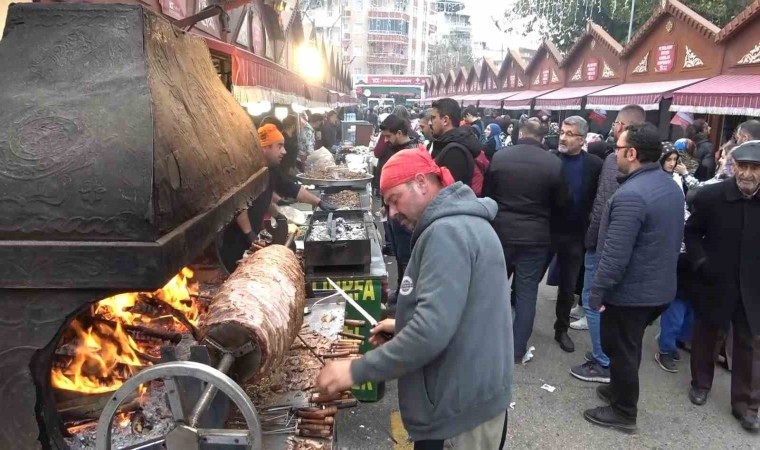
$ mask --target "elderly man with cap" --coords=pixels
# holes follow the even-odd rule
[[[269,170],[268,184],[265,189],[247,210],[240,213],[236,219],[236,224],[231,224],[224,232],[222,240],[222,247],[219,252],[222,262],[227,269],[234,269],[238,261],[256,238],[261,229],[265,214],[270,213],[277,215],[276,206],[272,203],[275,196],[286,198],[294,198],[299,202],[305,203],[324,209],[336,209],[297,183],[287,179],[277,170]],[[267,166],[271,169],[278,167],[286,153],[284,145],[284,137],[274,124],[268,123],[258,129],[259,138]]]
[[[692,214],[686,224],[685,237],[687,254],[703,284],[702,295],[695,304],[695,322],[692,343],[691,369],[692,380],[689,397],[693,404],[704,405],[713,381],[716,343],[730,322],[733,330],[733,364],[731,376],[731,401],[732,413],[746,430],[757,433],[760,429],[758,410],[760,406],[760,353],[757,347],[760,336],[760,240],[760,141],[749,141],[736,148],[732,154],[735,165],[735,176],[718,183],[702,187],[693,200]]]
[[[452,448],[492,450],[506,448],[507,409],[511,399],[513,359],[512,326],[505,262],[498,237],[490,224],[498,209],[492,199],[478,199],[470,188],[459,182],[455,183],[448,169],[437,166],[428,153],[417,149],[399,151],[385,165],[379,184],[391,216],[413,231],[412,239],[413,251],[399,291],[396,319],[380,322],[372,331],[371,342],[380,346],[356,360],[329,363],[318,376],[317,385],[321,392],[334,393],[365,382],[398,379],[400,411],[404,425],[417,450]],[[394,337],[386,342],[380,332],[393,333]]]

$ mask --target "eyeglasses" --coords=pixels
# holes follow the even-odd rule
[[[629,146],[617,146],[616,144],[615,149],[617,150],[615,151],[623,149],[628,149],[633,147]]]
[[[612,123],[613,127],[615,125],[625,125],[625,123],[621,121],[620,121],[617,120]]]
[[[564,136],[568,138],[580,137],[584,136],[583,135],[570,132],[566,132],[562,130],[559,131],[559,136]]]

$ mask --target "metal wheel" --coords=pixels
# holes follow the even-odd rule
[[[149,449],[162,448],[172,450],[187,450],[200,449],[208,445],[224,445],[230,448],[241,448],[258,450],[262,448],[261,427],[254,406],[241,387],[225,374],[208,365],[189,361],[163,363],[143,370],[126,381],[113,395],[101,414],[98,424],[96,442],[96,450],[111,450],[111,424],[119,406],[131,393],[137,390],[141,384],[160,379],[164,381],[170,408],[176,425],[166,436],[147,441],[129,448],[136,449]],[[217,390],[222,391],[239,409],[246,421],[247,430],[219,429],[201,429],[194,426],[195,420],[185,417],[183,406],[176,385],[176,377],[191,377],[205,382],[214,389],[207,389],[213,398]],[[204,399],[201,399],[192,412],[196,413]]]

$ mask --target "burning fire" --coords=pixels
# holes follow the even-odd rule
[[[55,388],[93,394],[113,391],[119,388],[124,381],[146,365],[150,365],[147,348],[137,343],[123,325],[134,327],[139,326],[149,328],[151,323],[166,318],[173,327],[186,328],[176,317],[169,315],[156,318],[156,314],[164,312],[157,306],[151,306],[151,303],[164,302],[186,317],[191,324],[197,325],[200,313],[198,305],[195,301],[198,286],[188,283],[194,273],[189,269],[185,268],[161,289],[151,293],[126,293],[104,299],[93,305],[91,309],[92,325],[86,326],[78,319],[73,320],[70,326],[76,338],[70,342],[76,345],[70,362],[64,368],[54,367],[51,373],[51,382]],[[141,399],[146,390],[142,386],[140,391]],[[148,316],[152,312],[154,316]]]

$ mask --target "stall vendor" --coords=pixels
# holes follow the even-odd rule
[[[272,198],[295,198],[297,202],[306,203],[324,210],[334,210],[335,208],[312,193],[296,182],[288,180],[277,170],[269,170],[269,182],[265,189],[247,210],[240,213],[236,218],[235,223],[225,229],[219,253],[220,258],[225,267],[229,270],[233,270],[239,260],[255,240],[262,228],[264,217],[268,212],[273,216],[278,215]],[[286,153],[284,145],[284,137],[274,124],[265,124],[258,129],[259,137],[267,165],[270,169],[278,167]]]

